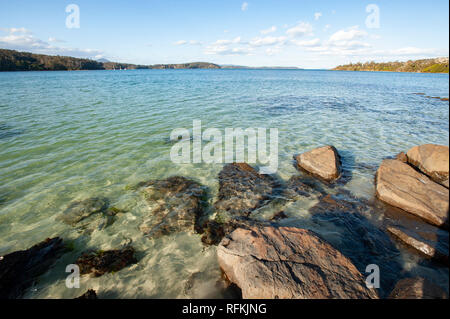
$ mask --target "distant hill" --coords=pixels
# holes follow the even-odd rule
[[[15,51],[15,50],[0,49],[0,71],[34,71],[86,70],[103,70],[126,69],[217,69],[221,66],[212,63],[202,62],[198,62],[177,64],[140,65],[112,62],[105,59],[97,61],[64,56],[54,56]]]
[[[332,70],[360,71],[380,71],[403,72],[435,73],[449,73],[449,60],[448,56],[443,58],[426,59],[416,60],[412,60],[405,62],[391,62],[379,63],[371,62],[351,64],[345,65],[340,65]]]

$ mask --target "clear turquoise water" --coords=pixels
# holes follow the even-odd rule
[[[344,167],[353,170],[353,178],[345,187],[359,196],[373,197],[373,171],[362,169],[360,164],[378,165],[383,158],[423,143],[449,144],[449,103],[413,94],[419,92],[432,96],[449,97],[449,75],[430,74],[276,70],[135,70],[129,71],[28,72],[0,73],[0,255],[16,250],[27,248],[47,237],[60,236],[74,242],[75,250],[61,259],[27,294],[29,298],[78,296],[86,287],[100,290],[103,297],[147,298],[154,297],[221,297],[214,284],[220,274],[215,257],[215,247],[202,247],[199,235],[182,233],[157,240],[144,239],[138,228],[149,207],[140,193],[129,189],[138,182],[178,174],[196,179],[210,188],[213,202],[218,187],[217,176],[222,164],[173,164],[168,154],[172,145],[168,140],[172,129],[181,127],[192,129],[192,120],[200,119],[204,128],[247,127],[279,128],[279,176],[285,180],[297,173],[292,164],[292,155],[325,144],[333,144],[344,157]],[[86,248],[108,249],[116,247],[131,238],[140,255],[140,263],[120,272],[93,279],[83,277],[80,290],[65,288],[65,265],[72,262]],[[113,225],[102,231],[94,231],[88,235],[55,220],[71,201],[84,199],[93,196],[107,196],[114,206],[128,210]],[[185,280],[194,272],[202,272],[202,282],[192,291],[184,293]],[[448,271],[424,267],[420,271],[448,284]],[[418,265],[420,258],[402,249],[404,270]],[[289,209],[300,218],[314,201],[293,204]]]

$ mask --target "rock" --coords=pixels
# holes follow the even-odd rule
[[[367,265],[374,264],[378,265],[383,276],[380,277],[380,286],[379,293],[382,298],[389,293],[398,279],[398,274],[402,269],[401,261],[397,258],[399,251],[387,233],[382,230],[369,219],[376,214],[376,210],[371,203],[363,199],[355,197],[345,191],[341,191],[334,195],[328,195],[321,198],[318,203],[309,209],[313,224],[312,228],[345,256],[351,260],[356,267],[361,273],[365,273]]]
[[[249,216],[252,211],[265,205],[274,200],[281,191],[281,184],[272,176],[260,174],[248,164],[244,163],[234,163],[225,165],[219,174],[219,190],[218,199],[213,206],[217,212],[224,212],[232,217],[237,216]]]
[[[203,215],[203,208],[206,195],[206,189],[198,183],[180,176],[176,176],[163,180],[157,180],[144,183],[147,200],[150,202],[156,201],[160,204],[151,211],[151,216],[140,227],[146,236],[156,238],[176,232],[185,231],[194,231],[201,232],[201,222]]]
[[[396,159],[402,162],[407,163],[408,159],[406,154],[404,152],[400,152],[400,153],[396,155],[395,159]]]
[[[420,277],[414,278],[406,278],[399,281],[391,293],[389,297],[391,299],[448,299],[448,296],[445,291],[438,286],[430,282],[425,279]]]
[[[91,289],[90,288],[87,292],[80,296],[73,299],[89,299],[91,300],[98,299],[95,290]]]
[[[411,247],[426,256],[437,260],[449,266],[449,236],[448,232],[437,228],[433,231],[419,231],[415,229],[403,229],[393,226],[386,227],[389,232],[405,244]]]
[[[304,153],[296,156],[295,159],[296,159],[298,168],[302,169],[308,172],[313,175],[318,177],[328,182],[331,182],[337,179],[341,174],[341,168],[340,157],[336,149],[332,146],[323,146]]]
[[[308,180],[301,176],[294,175],[287,181],[283,195],[287,199],[294,198],[300,196],[306,197],[310,197],[311,195],[316,196],[320,196],[326,193],[319,186],[315,185]]]
[[[33,246],[26,250],[13,252],[0,258],[0,299],[11,299],[20,298],[26,289],[31,286],[34,281],[41,275],[46,272],[57,259],[61,256],[64,251],[64,246],[61,238],[57,238],[47,239],[40,243]]]
[[[363,276],[348,259],[326,242],[309,230],[287,227],[252,227],[248,229],[238,228],[222,240],[217,249],[218,261],[227,278],[241,288],[243,298],[279,299],[296,298],[302,299],[323,298],[378,298],[376,291],[366,288]]]
[[[409,163],[414,166],[428,176],[434,181],[448,188],[449,188],[449,147],[447,146],[431,144],[423,144],[425,145],[416,146],[410,149],[407,153],[408,164]]]
[[[115,250],[99,251],[89,251],[84,253],[76,260],[76,264],[80,267],[80,274],[87,274],[92,273],[96,277],[97,277],[109,272],[116,272],[129,265],[137,262],[137,260],[134,255],[135,255],[135,251],[133,247],[129,246],[124,248]]]
[[[94,197],[81,201],[75,201],[69,204],[68,208],[64,211],[62,215],[58,216],[57,219],[62,221],[70,225],[74,225],[86,218],[94,214],[102,212],[102,213],[106,212],[109,205],[109,199],[102,197]]]
[[[397,160],[391,160],[387,159],[382,162],[376,174],[376,196],[381,200],[391,205],[402,209],[421,218],[434,225],[448,227],[449,197],[449,190],[431,180],[426,176],[418,172],[408,165]]]
[[[276,221],[287,218],[288,217],[285,213],[284,211],[280,211],[276,213],[270,220],[272,221]]]

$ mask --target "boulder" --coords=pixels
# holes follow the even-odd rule
[[[313,175],[318,177],[328,182],[331,182],[337,179],[341,174],[341,168],[340,157],[336,149],[332,146],[323,146],[301,154],[295,157],[297,164],[298,168],[302,169]]]
[[[252,211],[265,205],[274,200],[281,191],[281,184],[273,177],[269,175],[260,174],[252,167],[245,163],[232,163],[224,166],[219,175],[219,188],[218,199],[214,204],[215,212],[223,212],[231,217],[238,216],[249,216]]]
[[[402,209],[421,218],[434,225],[439,226],[448,227],[449,197],[449,190],[443,186],[436,183],[407,164],[397,160],[385,159],[380,166],[376,174],[376,196],[381,200],[391,205]]]
[[[279,298],[283,299],[292,298],[304,299],[323,298],[378,298],[377,292],[366,287],[364,278],[351,261],[311,231],[303,229],[287,227],[276,228],[268,226],[260,227],[238,228],[222,240],[217,250],[219,264],[229,281],[237,285],[242,291],[242,298]]]
[[[203,211],[204,201],[206,197],[206,191],[204,187],[196,182],[181,176],[175,176],[164,180],[156,180],[144,183],[140,186],[145,186],[145,193],[148,201],[152,203],[154,202],[158,203],[157,207],[152,210],[150,216],[140,227],[146,236],[156,238],[176,232],[185,231],[194,231],[201,232],[201,220],[203,216]]]
[[[57,219],[62,221],[70,225],[74,225],[86,218],[94,214],[99,213],[106,213],[109,205],[109,199],[102,197],[95,197],[84,200],[71,202],[67,208]]]
[[[91,289],[90,288],[87,292],[82,295],[78,297],[74,298],[75,299],[86,299],[93,300],[98,299],[95,290]]]
[[[410,164],[414,166],[428,176],[434,181],[449,188],[449,147],[447,146],[431,144],[423,144],[425,145],[416,146],[410,149],[407,153],[407,159]]]
[[[135,251],[133,247],[129,246],[120,249],[115,250],[99,251],[88,251],[84,253],[76,260],[76,264],[80,267],[80,274],[88,274],[92,273],[96,277],[97,277],[109,272],[116,272],[129,265],[136,263],[137,259],[135,257]]]
[[[430,282],[425,279],[420,277],[414,278],[406,278],[399,281],[396,285],[389,297],[391,299],[448,299],[448,296],[444,290],[438,286]]]
[[[426,229],[423,230],[419,229],[405,229],[393,226],[388,226],[387,231],[405,244],[411,247],[420,253],[428,257],[435,259],[449,266],[449,234],[447,231],[434,227],[435,229],[430,231]],[[434,226],[430,226],[427,228],[431,228]]]
[[[37,277],[45,273],[64,252],[64,246],[61,238],[57,238],[48,239],[25,250],[13,252],[0,258],[0,299],[11,299],[20,298],[26,289],[31,286]]]

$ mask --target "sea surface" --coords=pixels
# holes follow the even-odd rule
[[[422,143],[449,144],[449,103],[414,93],[448,98],[449,76],[441,74],[386,73],[310,70],[130,70],[126,71],[22,72],[0,73],[0,255],[30,247],[48,237],[61,236],[74,249],[65,255],[27,291],[25,298],[74,298],[92,287],[103,298],[219,298],[224,296],[216,283],[220,276],[215,247],[204,247],[199,234],[179,233],[154,240],[143,237],[139,227],[152,205],[146,202],[141,192],[133,188],[139,182],[179,175],[194,179],[208,187],[211,193],[210,204],[216,200],[218,189],[218,174],[224,164],[174,164],[169,157],[171,148],[170,133],[174,128],[185,128],[192,131],[193,120],[201,120],[202,128],[277,128],[279,136],[278,177],[285,180],[299,173],[293,166],[293,155],[327,144],[333,144],[342,155],[344,168],[352,173],[351,180],[342,187],[359,197],[370,199],[374,196],[374,172],[383,159]],[[82,277],[80,289],[67,289],[65,268],[85,249],[114,249],[130,241],[137,250],[139,262],[118,272],[96,278]],[[82,229],[67,225],[56,219],[73,200],[81,200],[97,196],[107,196],[112,206],[125,210],[112,225],[105,229]],[[424,276],[448,290],[448,268],[429,263],[393,240],[399,251],[397,258],[402,271]],[[318,228],[309,222],[308,208],[315,204],[315,198],[292,203],[284,208],[290,219],[284,222],[312,228],[331,242],[337,230],[331,225]],[[373,216],[374,222],[384,216]]]

